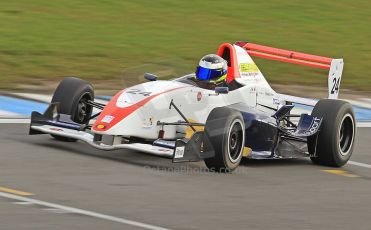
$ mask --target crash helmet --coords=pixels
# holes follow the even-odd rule
[[[221,82],[222,81],[226,79],[227,71],[227,67],[228,69],[227,63],[224,59],[219,56],[215,54],[208,54],[201,59],[198,66],[196,70],[196,78],[201,81]]]

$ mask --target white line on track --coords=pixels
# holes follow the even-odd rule
[[[0,118],[0,124],[25,124],[30,123],[30,119],[18,118]]]
[[[158,230],[167,230],[169,229],[153,225],[143,223],[126,219],[112,216],[99,213],[85,210],[57,204],[43,201],[11,194],[2,192],[0,192],[0,197],[3,197],[23,202],[27,202],[38,205],[53,209],[57,209],[62,210],[66,212],[79,214],[96,218],[124,224],[133,226],[145,229]]]
[[[371,122],[358,122],[357,124],[357,128],[360,128],[371,127]]]
[[[30,202],[20,201],[16,201],[18,202],[13,202],[14,204],[23,205],[32,205],[32,203]]]
[[[369,164],[367,164],[359,162],[352,161],[348,161],[347,164],[358,166],[367,168],[371,169],[371,165]]]
[[[42,209],[46,211],[55,213],[60,214],[67,214],[72,212],[70,212],[65,210],[53,208],[44,208],[46,209]]]

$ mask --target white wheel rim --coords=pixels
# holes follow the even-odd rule
[[[354,141],[355,129],[355,125],[353,117],[348,112],[343,118],[340,124],[340,126],[338,130],[338,147],[341,155],[343,156],[347,156],[352,148],[353,143]],[[351,136],[350,133],[345,133],[347,132],[351,132]],[[351,127],[348,126],[351,124]],[[344,127],[347,126],[349,127]]]
[[[233,163],[235,163],[239,161],[242,155],[242,153],[244,148],[245,138],[245,132],[243,122],[242,124],[241,120],[234,120],[229,129],[228,134],[227,141],[228,145],[227,149],[229,160]],[[235,159],[231,156],[230,149],[230,141],[231,133],[232,129],[236,123],[238,123],[240,127],[242,132],[242,136],[241,149],[238,155],[238,157],[235,157]]]

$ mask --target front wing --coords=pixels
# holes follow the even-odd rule
[[[84,131],[80,131],[71,129],[58,127],[49,125],[39,125],[31,124],[30,129],[37,131],[44,134],[48,134],[66,137],[76,139],[84,142],[95,148],[102,150],[106,150],[106,151],[118,149],[127,149],[139,151],[157,155],[167,157],[173,157],[174,149],[156,146],[150,144],[136,143],[123,144],[107,145],[102,143],[94,142],[94,135]]]

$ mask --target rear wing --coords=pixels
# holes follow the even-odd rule
[[[344,64],[343,59],[334,59],[332,58],[314,55],[304,53],[281,49],[245,42],[236,42],[235,44],[245,49],[247,53],[251,56],[284,62],[316,68],[324,69],[329,70],[328,79],[328,99],[337,99],[339,94],[341,78]]]

